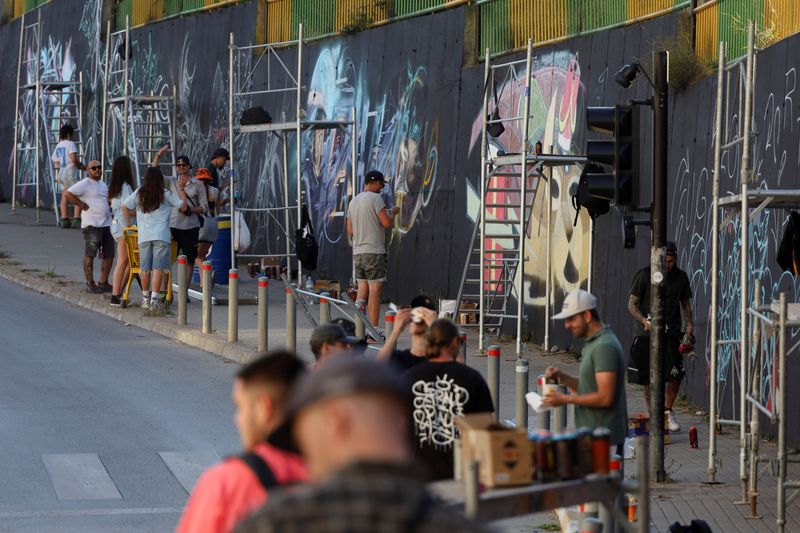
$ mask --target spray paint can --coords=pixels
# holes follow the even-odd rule
[[[638,499],[634,496],[629,496],[628,503],[628,521],[631,523],[635,523],[638,519]]]
[[[689,437],[690,447],[693,448],[699,448],[697,428],[693,426],[692,425],[689,429]]]

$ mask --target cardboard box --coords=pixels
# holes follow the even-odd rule
[[[327,292],[336,291],[337,293],[341,292],[340,283],[339,281],[331,280],[323,280],[319,279],[315,281],[315,291],[319,293],[323,292]]]
[[[465,302],[461,304],[458,316],[458,324],[476,324],[478,321],[477,304],[469,302]],[[475,310],[475,312],[470,312],[470,310]]]
[[[456,418],[460,430],[462,449],[463,472],[468,466],[471,460],[479,461],[479,480],[485,487],[492,487],[525,485],[532,484],[533,468],[527,432],[509,428],[496,422],[491,413],[479,413]]]

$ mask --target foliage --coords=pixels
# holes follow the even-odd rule
[[[694,45],[691,29],[691,15],[683,14],[679,17],[676,35],[663,39],[661,46],[669,52],[669,77],[670,87],[677,93],[681,92],[710,73],[709,66],[704,64],[695,54]]]

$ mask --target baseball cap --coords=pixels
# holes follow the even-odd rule
[[[671,242],[667,242],[665,246],[666,250],[666,255],[669,256],[677,256],[677,247],[675,243],[670,241]]]
[[[293,433],[293,426],[299,414],[305,409],[323,400],[360,393],[376,393],[392,396],[405,403],[408,399],[409,389],[397,373],[393,371],[389,365],[372,360],[360,358],[335,358],[328,362],[318,370],[301,378],[289,394],[284,420],[268,439],[270,444],[290,452],[298,452]]]
[[[230,160],[230,155],[228,150],[224,148],[221,147],[216,149],[213,153],[210,159],[214,159],[218,157],[223,157],[227,160]]]
[[[212,177],[208,169],[204,168],[199,168],[195,174],[195,178],[199,180],[212,180]]]
[[[363,340],[359,337],[353,336],[349,336],[343,327],[337,324],[327,323],[329,324],[323,324],[314,329],[310,341],[312,352],[317,353],[324,343],[333,344],[339,342],[346,344],[353,345],[360,344]]]
[[[371,170],[364,176],[365,183],[369,183],[376,182],[380,181],[385,183],[385,178],[383,174],[379,171],[375,170]]]
[[[565,319],[580,313],[597,308],[597,300],[595,296],[585,290],[579,289],[575,289],[568,294],[564,300],[561,312],[551,317],[556,320]]]
[[[424,294],[420,294],[411,300],[410,305],[412,309],[419,307],[423,307],[435,311],[437,310],[435,305],[431,298]]]
[[[189,156],[184,155],[180,155],[175,159],[176,164],[181,163],[185,163],[191,168],[192,166],[188,157]]]

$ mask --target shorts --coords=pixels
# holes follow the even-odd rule
[[[117,219],[113,219],[110,229],[112,235],[115,240],[119,240],[119,239],[124,237],[124,231],[125,227],[122,221]],[[129,221],[131,226],[136,226],[135,217]]]
[[[385,282],[387,274],[388,262],[386,254],[354,254],[355,275],[356,281],[368,281]]]
[[[650,336],[636,336],[630,350],[630,358],[628,366],[628,382],[647,386],[650,382]],[[681,335],[668,335],[666,337],[666,355],[663,366],[664,381],[681,381],[685,374],[683,363],[683,357],[679,350]]]
[[[67,189],[79,181],[79,170],[75,167],[61,167],[56,172],[56,181],[61,187],[62,191]]]
[[[177,243],[178,253],[186,256],[188,264],[193,264],[197,256],[197,246],[200,228],[182,229],[171,228],[172,239]]]
[[[218,220],[214,217],[209,216],[205,217],[204,224],[199,231],[198,241],[212,244],[216,241],[218,234]]]
[[[90,226],[83,228],[83,233],[85,248],[85,256],[93,258],[97,256],[98,249],[102,250],[103,259],[113,259],[115,254],[116,244],[114,239],[111,234],[109,227],[99,227]]]
[[[149,272],[153,270],[161,270],[166,271],[170,270],[170,259],[171,243],[157,240],[139,243],[140,268],[142,272]]]

